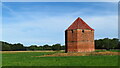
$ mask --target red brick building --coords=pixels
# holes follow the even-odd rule
[[[72,25],[69,26],[68,29],[65,30],[65,38],[66,52],[90,52],[95,50],[94,45],[94,29],[93,29],[85,23],[82,19],[78,17],[72,24]]]

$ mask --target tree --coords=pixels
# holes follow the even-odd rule
[[[60,50],[61,48],[61,44],[56,44],[52,45],[52,50]]]
[[[116,48],[120,49],[120,42],[119,40],[118,46]]]
[[[2,46],[2,51],[7,51],[11,50],[11,47],[9,47],[13,44],[8,44],[10,43],[0,41],[1,45],[0,43],[0,46]]]
[[[37,45],[31,45],[29,48],[29,50],[37,50]]]
[[[38,48],[39,50],[43,50],[43,46],[39,46]]]
[[[103,39],[98,39],[100,40],[95,40],[95,48],[98,49],[105,49],[105,46],[103,42]]]
[[[44,50],[52,50],[51,46],[50,46],[47,44],[46,43],[43,47]]]
[[[2,45],[2,50],[5,51],[10,51],[11,49],[10,45]]]
[[[61,45],[61,50],[65,50],[65,45],[63,45],[62,47]]]
[[[108,38],[104,38],[103,41],[104,46],[105,45],[106,50],[110,50],[110,40]]]
[[[112,47],[112,49],[118,48],[119,46],[119,39],[115,38],[114,37],[111,41],[112,45],[111,43]]]
[[[18,43],[16,44],[11,45],[11,49],[15,51],[20,51],[25,50],[25,47],[22,45],[24,44]]]
[[[95,48],[98,49],[103,49],[103,48],[107,50],[114,49],[116,48],[117,50],[120,46],[119,45],[119,39],[115,38],[112,39],[106,38],[103,39],[95,40]]]

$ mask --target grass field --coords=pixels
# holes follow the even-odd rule
[[[72,56],[56,57],[32,57],[35,56],[41,56],[43,55],[57,53],[55,52],[4,52],[2,55],[2,66],[118,66],[118,56]]]

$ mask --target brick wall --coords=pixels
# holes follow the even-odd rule
[[[76,29],[72,30],[66,30],[65,33],[65,38],[66,52],[90,52],[95,50],[94,47],[94,31],[93,30],[89,30],[85,29],[84,30],[80,29]]]

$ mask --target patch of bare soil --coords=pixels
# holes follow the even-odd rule
[[[48,55],[38,56],[33,56],[36,57],[51,57],[64,56],[89,56],[94,55],[92,56],[99,55],[120,55],[120,52],[113,52],[107,51],[105,52],[91,52],[81,53],[83,52],[79,53],[57,53]]]

